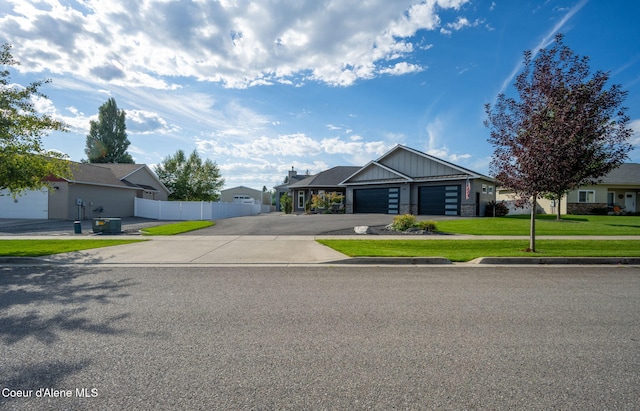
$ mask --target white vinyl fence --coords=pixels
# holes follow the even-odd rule
[[[134,207],[134,216],[138,217],[161,220],[215,220],[241,216],[258,215],[261,211],[261,204],[247,204],[212,202],[197,202],[163,201],[135,198]]]

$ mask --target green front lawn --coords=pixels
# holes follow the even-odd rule
[[[173,223],[147,228],[141,230],[144,235],[165,236],[174,235],[192,231],[212,226],[215,224],[210,221],[184,221],[182,222]]]
[[[54,239],[50,240],[0,240],[0,256],[25,257],[35,257],[63,253],[103,247],[134,243],[147,240],[121,240],[117,239],[99,240],[88,240],[84,239],[70,240],[59,240]]]
[[[565,215],[560,222],[555,220],[555,215],[538,215],[536,219],[536,235],[602,235],[606,236],[621,235],[640,235],[640,216],[602,216],[580,215]],[[529,235],[530,215],[515,215],[513,216],[437,221],[437,227],[439,231],[449,233],[479,235]]]
[[[443,257],[455,262],[469,261],[481,257],[640,257],[640,241],[636,240],[537,240],[536,245],[537,253],[525,252],[529,244],[528,240],[378,240],[317,240],[316,241],[347,255],[353,257]]]

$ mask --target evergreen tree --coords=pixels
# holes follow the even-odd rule
[[[130,142],[127,137],[125,119],[125,111],[118,109],[115,99],[111,98],[99,108],[99,116],[98,121],[90,121],[90,131],[86,139],[86,144],[85,153],[87,154],[89,163],[132,163],[134,162],[131,156],[127,151]]]

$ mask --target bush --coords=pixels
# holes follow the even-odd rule
[[[409,214],[395,216],[391,225],[391,228],[398,231],[405,231],[412,227],[416,224],[416,216]]]
[[[410,229],[414,229],[428,231],[437,231],[436,222],[432,221],[416,221],[416,216],[409,214],[395,216],[390,228],[397,231],[406,231]]]
[[[499,217],[506,216],[509,212],[507,205],[502,201],[498,202],[494,201],[487,202],[487,205],[485,211],[485,216],[492,217],[492,216]],[[494,213],[494,208],[495,210],[495,216]]]
[[[427,220],[423,221],[419,221],[414,224],[414,227],[421,230],[433,232],[437,231],[437,225],[435,221]]]
[[[292,208],[293,204],[292,198],[286,193],[280,197],[280,202],[281,210],[286,214],[288,214],[292,212]]]

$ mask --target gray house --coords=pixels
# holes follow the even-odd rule
[[[463,216],[483,216],[488,202],[495,201],[495,180],[489,177],[400,144],[396,146],[376,160],[370,162],[342,181],[341,185],[346,186],[346,213],[368,213]]]
[[[354,166],[337,166],[332,168],[311,176],[307,176],[303,179],[288,185],[289,194],[293,199],[294,212],[301,212],[305,210],[305,203],[310,200],[314,194],[332,193],[335,192],[344,196],[347,188],[339,183],[360,169],[360,167]]]

